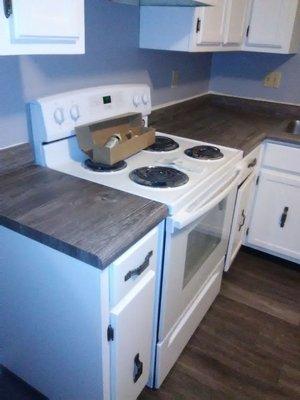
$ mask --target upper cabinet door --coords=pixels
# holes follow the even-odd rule
[[[257,46],[280,47],[282,46],[285,24],[283,18],[285,14],[285,8],[288,6],[289,0],[254,0],[252,7],[248,38],[247,44],[251,46]]]
[[[224,27],[224,36],[223,41],[224,45],[230,45],[235,44],[239,45],[243,43],[244,36],[246,24],[246,18],[248,6],[248,0],[227,0],[226,7],[226,15]]]
[[[58,3],[51,0],[12,0],[12,6],[10,14],[5,9],[5,3],[1,1],[0,10],[0,54],[75,54],[84,52],[84,0],[60,0]]]
[[[76,6],[76,1],[72,0],[61,0],[58,2],[53,2],[53,0],[15,0],[13,3],[13,12],[11,22],[15,40],[22,40],[27,39],[32,40],[36,39],[43,40],[49,40],[56,41],[70,39],[70,40],[78,38],[80,34],[80,8]]]
[[[223,39],[224,24],[225,10],[226,0],[215,0],[213,6],[199,8],[197,11],[197,25],[196,30],[197,36],[196,41],[197,45],[218,45],[222,43]]]

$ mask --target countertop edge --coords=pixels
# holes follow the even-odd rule
[[[160,208],[156,211],[161,213],[153,220],[152,224],[148,224],[146,229],[137,236],[134,240],[130,241],[124,246],[119,248],[119,250],[115,252],[113,257],[103,262],[100,257],[94,254],[62,240],[49,235],[41,231],[34,229],[27,225],[13,220],[0,214],[0,225],[4,227],[31,239],[55,250],[92,266],[98,269],[103,270],[113,263],[116,259],[126,252],[130,247],[136,243],[166,218],[168,214],[166,206],[162,204]]]
[[[39,231],[19,222],[13,220],[2,215],[0,215],[0,225],[5,227],[44,245],[60,252],[68,255],[73,258],[77,259],[99,269],[104,269],[106,266],[103,265],[101,260],[96,256],[71,244]],[[80,258],[77,254],[79,251],[82,252]]]

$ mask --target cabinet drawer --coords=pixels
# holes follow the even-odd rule
[[[243,158],[242,162],[243,166],[243,173],[241,177],[240,183],[241,183],[252,173],[256,174],[260,166],[261,156],[261,152],[262,146],[257,146],[253,151]]]
[[[116,305],[136,284],[138,284],[145,274],[151,270],[155,271],[157,263],[157,259],[158,237],[159,229],[157,226],[134,245],[113,263],[110,267],[110,303],[112,307]]]
[[[272,143],[267,143],[266,145],[265,152],[263,160],[263,166],[266,167],[274,168],[300,174],[300,148],[296,147]]]

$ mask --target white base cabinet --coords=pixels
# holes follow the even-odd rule
[[[6,0],[0,2],[0,55],[45,54],[81,54],[85,52],[84,8],[84,0],[60,0],[56,2],[52,0]]]
[[[156,228],[150,232],[110,266],[110,327],[113,333],[113,340],[110,341],[111,359],[111,400],[131,400],[136,399],[146,385],[150,377],[153,333],[155,323],[154,318],[156,294],[156,281],[159,270],[158,266],[161,262],[161,255],[157,252],[161,247],[160,242],[162,238],[162,230]]]
[[[261,161],[262,146],[258,146],[253,151],[243,158],[242,162],[243,170],[240,183],[237,194],[234,213],[230,233],[226,257],[224,270],[228,271],[234,259],[245,240],[246,234],[248,228],[253,201],[257,177]]]
[[[300,216],[300,147],[296,147],[272,143],[267,143],[264,152],[262,167],[260,174],[249,228],[249,232],[246,241],[246,245],[295,262],[300,264],[300,242],[299,238]]]
[[[6,228],[0,226],[0,265],[1,277],[0,304],[1,326],[0,333],[1,353],[1,363],[12,372],[38,390],[50,399],[95,400],[109,400],[109,359],[110,345],[106,338],[109,321],[109,280],[108,270],[102,271]]]
[[[250,206],[249,201],[251,197],[251,193],[255,190],[256,178],[255,173],[252,173],[247,179],[239,188],[236,201],[234,214],[226,258],[225,265],[225,271],[228,271],[232,263],[243,243],[246,234],[249,218],[248,214]]]
[[[114,338],[111,344],[111,358],[112,374],[111,379],[112,385],[111,398],[115,400],[119,399],[129,400],[136,399],[146,385],[150,374],[152,333],[153,315],[153,311],[155,292],[155,271],[148,271],[140,283],[115,307],[111,311],[110,315],[111,319],[111,323],[115,332]]]
[[[0,259],[1,281],[0,303],[1,325],[0,335],[1,349],[1,363],[14,373],[51,399],[94,400],[135,400],[149,380],[152,358],[153,333],[155,329],[155,293],[161,260],[161,243],[165,223],[161,223],[127,251],[110,266],[102,271],[6,228],[0,226]]]
[[[261,172],[260,179],[255,201],[248,238],[248,242],[257,247],[270,251],[275,254],[285,257],[293,261],[300,262],[300,240],[299,236],[300,218],[300,176],[290,175],[282,172],[265,170]]]

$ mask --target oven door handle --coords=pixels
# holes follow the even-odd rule
[[[182,229],[189,225],[190,223],[194,222],[208,211],[213,208],[224,199],[225,199],[230,192],[236,187],[237,190],[243,169],[239,167],[235,172],[234,176],[229,178],[222,186],[223,187],[216,192],[220,194],[212,195],[212,198],[205,203],[199,208],[196,209],[195,212],[189,213],[186,209],[179,213],[175,216],[173,224],[174,228],[178,229]]]

